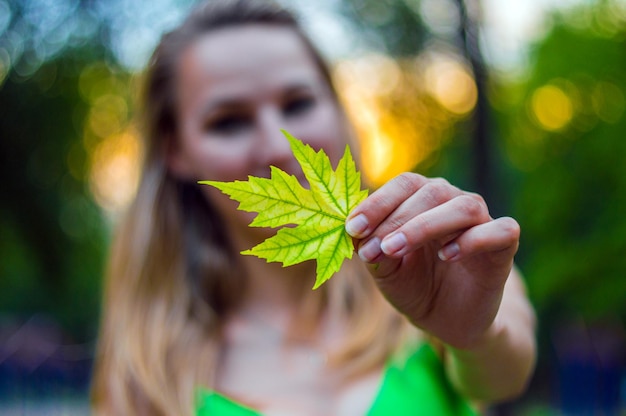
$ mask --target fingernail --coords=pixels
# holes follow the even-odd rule
[[[369,225],[367,219],[364,214],[358,214],[358,215],[346,222],[345,228],[348,234],[353,237],[362,237],[364,232],[366,231]]]
[[[368,241],[358,250],[358,254],[361,259],[366,262],[370,263],[374,261],[382,252],[380,246],[380,242],[379,238],[375,237]]]
[[[381,249],[385,254],[390,255],[398,252],[406,246],[407,242],[406,236],[401,232],[397,232],[389,236],[384,239],[381,244]]]
[[[446,261],[452,259],[457,256],[460,252],[460,248],[458,244],[456,243],[450,243],[439,250],[438,253],[439,258],[443,261]]]

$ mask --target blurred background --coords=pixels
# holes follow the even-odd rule
[[[461,187],[483,193],[494,216],[513,215],[522,225],[522,241],[517,259],[539,317],[539,365],[526,396],[490,409],[492,415],[626,415],[626,140],[626,0],[315,0],[282,1],[297,11],[321,50],[332,62],[341,96],[361,136],[364,175],[375,186],[406,170],[444,177]],[[103,270],[111,227],[135,191],[142,151],[134,115],[142,71],[161,34],[178,23],[195,2],[191,0],[0,0],[0,177],[4,178],[0,187],[0,414],[88,415],[88,385],[98,322]]]

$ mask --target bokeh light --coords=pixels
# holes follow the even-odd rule
[[[475,107],[477,99],[477,90],[476,85],[472,76],[467,68],[456,60],[450,59],[440,59],[431,63],[426,70],[426,86],[434,98],[445,108],[452,113],[459,115],[463,115],[468,113]]]
[[[95,201],[109,218],[114,218],[129,204],[136,192],[140,173],[140,164],[143,150],[138,131],[134,127],[131,103],[134,89],[133,78],[128,73],[118,72],[102,62],[97,62],[83,69],[79,78],[79,91],[85,102],[89,104],[83,131],[82,148],[86,156],[89,169],[87,181]]]
[[[89,183],[91,191],[97,203],[111,215],[118,213],[130,202],[137,189],[139,177],[139,171],[141,156],[141,146],[137,133],[130,127],[121,133],[109,136],[98,145],[92,155]]]
[[[371,186],[377,187],[400,173],[426,167],[426,163],[432,163],[437,152],[445,142],[451,127],[472,111],[476,104],[477,94],[476,86],[470,72],[458,58],[428,50],[414,58],[395,59],[379,54],[371,54],[339,62],[335,70],[335,78],[349,117],[355,126],[360,143],[363,175]]]
[[[127,119],[128,115],[128,107],[124,98],[113,94],[105,94],[97,99],[93,104],[88,118],[88,122],[91,129],[98,137],[107,137],[120,131]]]
[[[549,84],[539,88],[531,95],[530,107],[535,120],[544,130],[553,131],[561,130],[570,123],[574,115],[574,104],[568,94],[561,88],[553,84]]]

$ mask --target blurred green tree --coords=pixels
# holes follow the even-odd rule
[[[626,267],[626,221],[620,220],[626,198],[626,166],[619,157],[626,154],[626,142],[622,138],[626,123],[625,111],[626,81],[626,24],[623,5],[618,1],[600,0],[555,14],[548,33],[532,49],[530,69],[522,81],[487,76],[476,42],[477,19],[462,0],[436,2],[425,0],[344,0],[342,12],[363,34],[362,39],[370,48],[400,59],[417,55],[432,47],[463,57],[472,69],[478,89],[478,103],[471,118],[462,119],[449,133],[453,139],[442,141],[443,147],[432,158],[416,168],[427,174],[444,176],[459,186],[487,194],[494,215],[514,215],[522,224],[523,238],[518,259],[527,276],[532,298],[541,313],[551,320],[551,310],[567,317],[574,313],[590,319],[611,314],[626,317],[626,281],[620,277]],[[489,94],[491,109],[480,100]]]
[[[531,297],[539,316],[540,361],[528,395],[519,401],[494,410],[496,414],[520,414],[534,406],[549,413],[552,405],[569,414],[614,414],[619,398],[619,374],[623,374],[623,330],[615,330],[626,321],[626,281],[623,276],[626,265],[626,222],[622,219],[626,204],[626,164],[620,160],[626,155],[626,24],[626,9],[621,1],[598,0],[555,14],[542,37],[531,50],[529,68],[521,78],[500,77],[488,67],[483,69],[476,41],[478,19],[465,7],[478,2],[414,0],[345,0],[347,17],[369,24],[364,37],[374,49],[400,59],[435,48],[464,57],[471,65],[479,96],[471,118],[462,118],[447,132],[449,140],[440,140],[440,150],[415,169],[430,175],[439,175],[464,188],[486,192],[493,216],[511,215],[521,223],[522,239],[517,260],[527,280]],[[415,106],[412,121],[419,123],[420,107]],[[441,16],[458,16],[442,22],[450,25],[441,29]],[[421,28],[404,29],[409,19]]]
[[[626,224],[624,217],[626,202],[626,144],[624,133],[626,129],[626,15],[623,8],[610,0],[572,10],[555,16],[551,30],[532,52],[532,69],[526,82],[509,89],[512,105],[501,107],[505,128],[505,150],[511,163],[517,170],[517,185],[513,187],[515,203],[514,214],[522,225],[523,233],[520,257],[528,282],[532,298],[545,320],[575,315],[591,321],[608,317],[626,318],[626,281],[623,277],[626,270]]]
[[[0,192],[0,313],[20,320],[38,312],[51,316],[76,338],[92,339],[96,329],[106,229],[104,222],[86,187],[88,159],[81,141],[84,121],[89,108],[79,92],[79,79],[82,69],[94,61],[105,59],[107,52],[97,40],[97,30],[85,28],[90,22],[76,20],[86,9],[78,2],[60,2],[47,14],[38,9],[36,2],[11,2],[1,4],[11,13],[0,34],[0,138],[0,174],[5,180]]]

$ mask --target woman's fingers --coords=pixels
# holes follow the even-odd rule
[[[440,259],[444,261],[452,261],[483,252],[495,252],[508,249],[516,251],[519,237],[519,225],[512,218],[491,219],[486,202],[479,195],[462,191],[441,179],[429,179],[417,174],[408,173],[398,176],[379,189],[357,207],[350,215],[346,224],[346,231],[358,240],[355,247],[360,257],[368,263],[378,263],[383,257],[399,258],[425,245],[434,243]]]
[[[352,237],[361,239],[369,236],[378,227],[381,222],[421,188],[432,180],[417,174],[411,173],[403,173],[385,184],[357,206],[349,215],[346,222],[346,230]]]
[[[520,226],[515,220],[509,217],[502,217],[473,227],[464,232],[441,248],[438,253],[439,258],[444,261],[453,261],[483,253],[491,252],[505,254],[504,258],[507,262],[518,249],[520,233]]]
[[[386,256],[399,257],[428,243],[434,241],[443,244],[465,230],[491,220],[486,205],[482,199],[472,194],[463,194],[444,203],[415,216],[400,226],[394,231],[381,238],[381,250]]]
[[[362,259],[367,262],[376,262],[382,253],[380,243],[385,237],[418,215],[465,193],[442,179],[429,179],[415,173],[405,173],[396,177],[380,188],[353,210],[348,217],[346,224],[346,232],[360,241],[355,241],[357,251]]]

